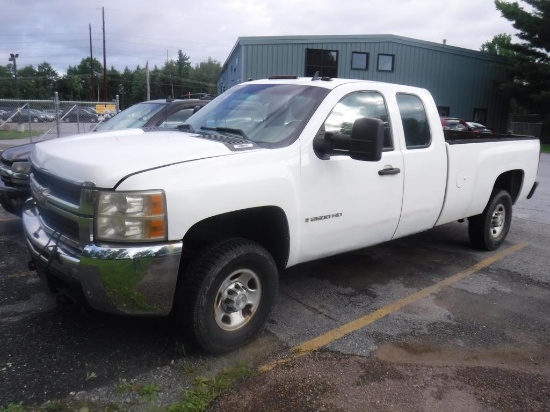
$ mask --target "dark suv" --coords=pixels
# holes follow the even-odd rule
[[[205,99],[166,99],[141,102],[121,112],[97,127],[94,131],[101,132],[132,128],[154,127],[175,128],[186,121],[191,115],[210,101]],[[30,167],[29,158],[35,142],[6,149],[0,156],[0,203],[6,211],[17,215],[21,214],[23,202],[30,197],[29,178]]]
[[[165,99],[142,102],[134,105],[115,116],[103,124],[96,128],[97,131],[105,131],[141,127],[151,127],[174,128],[183,123],[196,111],[209,102],[209,100],[203,99]]]

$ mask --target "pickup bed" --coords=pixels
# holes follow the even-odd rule
[[[436,106],[428,91],[407,86],[345,79],[278,77],[236,85],[202,109],[175,132],[155,129],[118,131],[38,144],[32,154],[31,188],[33,197],[25,206],[22,218],[33,265],[51,290],[79,298],[95,309],[107,312],[140,315],[176,315],[178,327],[206,351],[219,353],[235,349],[252,339],[265,324],[277,294],[279,270],[301,263],[399,238],[467,217],[469,236],[475,247],[491,251],[503,244],[511,224],[513,203],[533,196],[540,151],[539,140],[529,137],[457,135],[445,139]]]

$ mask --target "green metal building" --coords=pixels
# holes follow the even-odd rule
[[[497,91],[497,83],[506,78],[503,58],[485,53],[447,45],[392,35],[337,35],[327,36],[239,37],[225,63],[217,83],[217,92],[221,93],[233,86],[249,79],[260,79],[275,75],[312,76],[317,70],[323,76],[371,80],[416,86],[428,89],[433,95],[441,115],[477,121],[504,133],[507,128],[509,101]]]

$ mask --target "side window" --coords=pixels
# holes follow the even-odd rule
[[[159,127],[166,128],[175,128],[179,125],[185,122],[193,113],[194,108],[184,108],[172,114],[159,125]]]
[[[336,104],[324,124],[325,132],[329,132],[350,135],[354,121],[360,118],[364,117],[380,119],[384,122],[384,151],[393,150],[393,143],[387,110],[383,96],[377,92],[357,92],[348,95]]]
[[[407,94],[397,94],[396,98],[401,116],[407,149],[413,149],[424,148],[430,146],[431,140],[431,136],[427,117],[423,103],[418,96]]]

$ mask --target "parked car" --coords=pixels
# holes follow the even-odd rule
[[[95,132],[112,131],[130,128],[151,127],[174,128],[186,121],[197,110],[207,104],[210,100],[188,99],[180,100],[164,99],[142,102],[134,105],[118,114],[96,128]],[[21,209],[25,200],[30,197],[29,178],[30,165],[28,159],[36,143],[30,143],[6,149],[0,156],[0,203],[6,211],[17,215],[21,215]]]
[[[49,111],[45,110],[41,110],[40,112],[47,120],[48,121],[55,121],[55,113],[53,113]]]
[[[61,119],[62,113],[62,111],[53,109],[45,109],[41,111],[52,119],[52,121],[56,119],[56,116],[59,116]]]
[[[29,121],[34,123],[51,121],[50,120],[49,116],[36,109],[28,109],[24,108],[24,109],[13,110],[2,115],[3,120],[7,120],[13,122],[24,123]]]
[[[448,117],[441,117],[441,123],[443,127],[444,131],[445,130],[470,131],[470,127],[464,120],[460,118]]]
[[[466,122],[468,126],[469,126],[471,131],[481,133],[493,133],[494,131],[486,126],[482,124],[475,122]]]
[[[98,115],[93,108],[80,106],[76,106],[63,113],[63,120],[66,122],[92,123],[98,123],[100,119]]]

